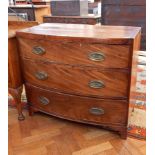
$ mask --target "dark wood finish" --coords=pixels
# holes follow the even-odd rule
[[[63,23],[78,24],[87,24],[94,25],[99,24],[101,20],[101,16],[99,15],[95,15],[79,16],[53,16],[47,15],[49,16],[44,16],[43,18],[43,22],[46,23]]]
[[[97,96],[108,98],[112,97],[115,98],[127,98],[128,92],[127,94],[128,86],[128,72],[123,71],[109,70],[103,70],[98,68],[86,67],[85,68],[66,65],[67,66],[61,65],[53,64],[49,62],[36,62],[25,60],[21,60],[23,61],[24,69],[23,67],[24,76],[25,80],[35,85],[57,89],[63,91],[67,93],[74,93],[82,95]],[[103,82],[105,86],[101,88],[90,88],[89,83],[93,80],[98,80]],[[36,74],[40,72],[45,72],[48,76],[45,80],[41,80],[36,77]],[[81,81],[81,78],[78,77],[83,77]]]
[[[80,16],[87,15],[88,13],[88,0],[52,0],[51,3],[51,8],[52,12],[51,12],[53,16]]]
[[[21,72],[21,66],[20,62],[18,49],[16,35],[16,31],[20,29],[29,27],[39,24],[36,22],[31,22],[15,21],[11,21],[9,22],[8,23],[8,31],[9,29],[8,36],[8,82],[9,92],[13,97],[16,103],[18,111],[18,119],[23,121],[24,117],[22,113],[21,98],[22,89],[23,81],[23,80]]]
[[[128,117],[129,101],[131,77],[132,64],[136,58],[136,51],[139,50],[140,45],[141,29],[137,27],[111,26],[98,26],[74,24],[41,24],[41,25],[18,31],[17,33],[20,52],[20,58],[22,66],[23,75],[26,86],[27,97],[30,105],[29,112],[31,116],[36,111],[41,111],[48,114],[67,119],[79,122],[87,123],[95,125],[100,125],[107,129],[118,131],[123,139],[126,139],[127,135],[127,127]],[[91,53],[89,51],[98,52],[98,54]],[[103,114],[106,117],[102,117]]]
[[[130,46],[128,45],[108,45],[100,43],[89,43],[77,42],[79,43],[73,42],[69,42],[53,41],[35,40],[25,39],[23,38],[18,40],[20,44],[20,55],[25,58],[48,61],[52,61],[67,64],[77,65],[77,64],[81,65],[90,66],[102,67],[111,68],[124,68],[128,69],[130,66],[129,58],[130,56]],[[102,60],[98,61],[95,61],[91,60],[90,55],[93,53],[100,53],[104,55]],[[44,50],[44,54],[37,54],[33,52],[34,48],[38,46]]]
[[[137,5],[140,6],[138,5],[142,6],[140,5],[146,5],[146,1],[144,0],[135,0],[137,1],[133,0],[104,0],[105,4],[112,4],[110,5],[114,4],[127,5],[132,6]]]
[[[142,31],[141,46],[141,50],[146,50],[146,0],[125,0],[102,0],[102,16],[101,23],[104,25],[116,25],[133,26],[137,26],[142,27]]]
[[[114,103],[114,100],[108,100],[93,98],[85,97],[81,97],[74,95],[70,95],[57,92],[53,91],[50,91],[26,84],[26,90],[29,104],[33,107],[38,108],[39,110],[47,112],[52,114],[58,116],[80,121],[85,121],[94,123],[118,125],[123,126],[121,125],[127,124],[127,119],[126,121],[127,115],[127,102],[123,100],[116,100]],[[90,109],[95,107],[104,110],[104,114],[96,114],[96,115],[90,112]],[[48,104],[46,104],[46,105],[42,103],[41,97],[43,97],[49,100]]]

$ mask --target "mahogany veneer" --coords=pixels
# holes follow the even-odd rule
[[[68,42],[62,41],[64,42],[56,41],[48,41],[40,40],[26,39],[24,38],[20,39],[19,37],[19,42],[22,46],[21,51],[22,58],[23,57],[31,59],[35,59],[39,60],[41,59],[45,61],[48,59],[48,61],[54,61],[65,64],[76,64],[88,66],[104,67],[109,68],[116,68],[114,67],[121,68],[128,68],[130,65],[129,57],[130,55],[130,46],[125,44],[126,45],[112,45],[96,43],[92,43],[74,42]],[[96,50],[99,51],[104,51],[105,56],[106,54],[107,60],[105,57],[105,60],[98,63],[95,61],[91,61],[88,57],[91,52]],[[39,45],[45,49],[46,53],[47,54],[40,55],[36,55],[32,53],[32,49],[34,46],[38,46]]]
[[[71,119],[81,121],[92,121],[98,123],[104,123],[108,124],[119,125],[126,124],[126,119],[123,118],[122,115],[125,116],[127,115],[127,102],[123,100],[115,100],[117,101],[111,100],[107,100],[96,98],[92,98],[81,96],[71,95],[58,92],[54,91],[51,91],[33,86],[29,85],[31,84],[26,84],[27,94],[27,96],[30,101],[30,102],[34,103],[35,108],[37,108],[48,113],[52,113],[61,117],[65,117]],[[91,114],[89,111],[90,111],[92,107],[103,108],[105,112],[104,117],[99,117],[96,115]],[[42,104],[42,98],[48,98],[49,102],[49,104],[45,105]]]
[[[22,65],[22,74],[26,88],[26,92],[29,105],[29,111],[31,116],[36,111],[40,111],[51,115],[70,120],[85,123],[102,126],[108,129],[114,130],[119,132],[122,138],[126,139],[127,135],[128,109],[131,78],[132,63],[136,60],[136,51],[139,50],[140,44],[141,29],[137,27],[111,26],[101,26],[65,24],[41,24],[41,25],[21,30],[17,32],[19,47],[20,60]]]
[[[110,70],[103,70],[99,68],[85,67],[79,67],[75,66],[58,64],[54,64],[50,62],[40,62],[22,59],[24,67],[23,70],[23,74],[25,78],[25,81],[27,81],[35,85],[37,85],[48,88],[52,88],[60,90],[63,90],[64,92],[73,93],[71,94],[76,93],[82,95],[93,96],[97,96],[109,98],[127,98],[128,94],[129,75],[128,71],[121,70],[121,71],[114,70],[108,71]],[[101,89],[92,89],[88,84],[92,81],[90,80],[99,80],[104,81],[105,85],[105,88]],[[48,76],[45,80],[41,80],[36,78],[37,74],[42,73],[42,72],[48,75]]]

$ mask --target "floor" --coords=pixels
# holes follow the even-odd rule
[[[146,144],[145,141],[129,138],[126,140],[121,140],[119,136],[112,132],[108,131],[95,127],[67,121],[45,115],[40,113],[36,113],[33,117],[28,116],[28,113],[25,109],[24,114],[26,117],[25,121],[18,122],[17,117],[17,113],[16,109],[10,108],[9,109],[9,155],[145,155]]]

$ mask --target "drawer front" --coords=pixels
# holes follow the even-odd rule
[[[123,97],[127,98],[128,94],[128,72],[123,71],[103,70],[99,70],[98,68],[86,67],[85,68],[81,67],[74,66],[64,65],[53,64],[48,62],[37,62],[23,59],[24,65],[24,77],[26,81],[31,83],[35,85],[47,87],[60,90],[64,92],[71,93],[75,94],[74,93],[83,95],[94,96],[100,96],[109,98],[114,97],[118,98]]]
[[[75,64],[91,66],[94,65],[99,67],[114,68],[126,68],[130,67],[129,64],[129,58],[130,50],[128,45],[109,45],[93,43],[88,44],[90,43],[69,42],[52,42],[40,40],[38,41],[34,40],[20,39],[19,38],[21,55],[28,58],[35,59],[45,59],[51,61],[67,64]]]
[[[62,117],[75,120],[84,121],[89,121],[101,123],[125,124],[126,124],[127,120],[128,105],[126,101],[124,100],[106,100],[94,98],[75,96],[77,95],[71,95],[50,91],[32,86],[28,84],[27,86],[26,84],[26,89],[28,100],[29,103],[36,108],[37,108],[45,112],[51,113],[51,114]]]

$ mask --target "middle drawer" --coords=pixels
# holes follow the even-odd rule
[[[60,91],[68,93],[75,94],[90,96],[99,96],[107,98],[127,98],[128,94],[128,87],[129,83],[128,78],[129,74],[127,71],[121,70],[105,70],[97,68],[87,67],[81,67],[66,65],[52,64],[54,63],[49,62],[26,60],[28,59],[23,59],[23,63],[24,69],[23,69],[25,81],[35,85],[44,87],[49,88],[56,89]]]

